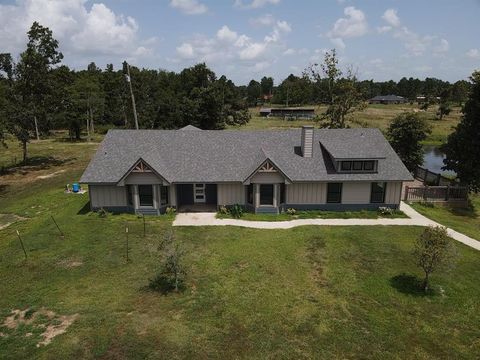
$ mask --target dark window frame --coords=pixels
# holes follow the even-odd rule
[[[136,185],[138,186],[139,206],[142,207],[153,207],[154,203],[153,194],[153,186],[151,185]],[[150,188],[151,194],[147,193],[142,193],[142,189],[147,190],[145,189]],[[145,201],[146,199],[152,201]],[[142,203],[142,199],[143,197],[143,201]]]
[[[274,202],[274,185],[272,184],[260,184],[260,190],[259,188],[260,196],[260,200],[259,205],[262,206],[273,206]],[[271,195],[271,202],[264,202],[266,195],[269,199]],[[269,190],[265,195],[265,191],[267,188],[268,186],[268,189],[271,189],[271,194]],[[263,192],[262,190],[263,187]]]
[[[285,183],[281,183],[280,186],[280,204],[284,204],[286,199],[285,192],[286,192],[286,188]]]
[[[374,171],[375,169],[375,161],[371,160],[367,161],[364,161],[363,168],[364,171]],[[371,164],[371,168],[367,168],[367,164]]]
[[[126,189],[127,195],[127,202],[128,206],[132,206],[134,205],[133,200],[133,185],[127,185]]]
[[[355,171],[362,171],[363,169],[363,165],[364,161],[353,161],[352,164],[352,170]],[[354,166],[359,164],[360,166],[360,168],[354,168],[357,166]]]
[[[370,203],[376,203],[378,204],[385,203],[385,199],[387,184],[386,182],[372,182],[371,185]],[[380,183],[383,186],[379,186]],[[381,191],[378,190],[381,189]]]
[[[343,183],[327,183],[327,203],[341,203],[342,199]],[[335,186],[337,186],[337,188],[335,189],[331,189]]]
[[[351,171],[352,169],[352,161],[341,161],[340,167],[341,169],[341,171]]]
[[[253,205],[254,203],[254,185],[252,184],[250,184],[245,187],[247,187],[246,192],[246,200],[247,204]]]
[[[160,205],[168,205],[169,203],[169,187],[160,185]]]

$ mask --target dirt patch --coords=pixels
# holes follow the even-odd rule
[[[40,328],[44,329],[41,335],[42,339],[37,343],[37,347],[48,345],[55,337],[66,332],[68,328],[79,316],[78,314],[70,315],[57,315],[54,311],[43,308],[37,311],[30,309],[21,310],[17,309],[12,310],[11,315],[6,318],[3,324],[3,326],[11,330],[15,330],[21,325],[30,325],[36,328]],[[31,337],[33,333],[29,332],[24,335],[27,337]]]
[[[68,269],[75,268],[83,265],[83,261],[80,260],[82,259],[70,258],[68,259],[66,259],[59,262],[58,263],[59,266]]]
[[[27,219],[14,214],[0,214],[0,230],[4,229],[18,221],[22,221]]]
[[[58,171],[44,175],[37,176],[37,179],[47,179],[53,177],[57,175],[65,172],[65,170],[60,170]]]

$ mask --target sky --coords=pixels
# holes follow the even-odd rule
[[[63,63],[75,69],[83,69],[92,61],[102,68],[112,62],[117,69],[125,59],[135,66],[176,71],[203,61],[220,76],[225,75],[239,85],[264,76],[272,76],[277,84],[290,74],[300,75],[307,66],[322,61],[325,51],[336,48],[342,68],[353,67],[360,79],[398,80],[402,77],[435,77],[450,81],[465,79],[476,69],[480,69],[480,0],[244,0],[0,0],[0,52],[11,52],[15,59],[26,46],[26,32],[34,20],[52,29],[64,55]]]

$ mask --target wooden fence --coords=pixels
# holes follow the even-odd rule
[[[414,202],[422,201],[431,202],[466,202],[468,199],[468,189],[465,187],[439,186],[411,187],[407,186],[406,185],[404,193],[404,200]]]
[[[422,180],[425,185],[438,186],[450,186],[456,184],[455,180],[446,177],[438,173],[433,172],[425,168],[417,166],[414,172],[414,177],[418,179]]]

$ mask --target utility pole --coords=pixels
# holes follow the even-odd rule
[[[132,105],[135,123],[135,127],[137,130],[139,129],[137,113],[136,109],[135,100],[132,87],[130,73],[130,68],[128,63],[126,62],[125,61],[127,73],[126,75],[126,79],[129,84],[129,87],[132,101]]]

